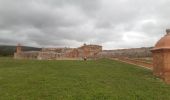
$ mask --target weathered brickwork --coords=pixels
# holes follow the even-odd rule
[[[39,52],[37,51],[29,51],[25,52],[21,52],[17,53],[18,52],[14,53],[14,58],[17,59],[37,59],[37,57],[39,54]]]
[[[31,59],[48,60],[80,60],[84,58],[92,59],[96,58],[96,55],[101,52],[102,52],[102,46],[94,45],[83,45],[82,47],[76,48],[44,48],[40,51],[36,52],[37,51],[31,51],[27,52],[21,51],[21,46],[19,45],[18,44],[17,51],[14,55],[14,58],[19,59]]]
[[[170,83],[170,31],[168,28],[167,33],[167,34],[159,40],[155,46],[152,50],[153,56],[153,74],[163,79],[165,82]]]

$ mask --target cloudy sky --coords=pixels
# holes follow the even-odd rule
[[[142,47],[153,46],[158,39],[162,37],[165,33],[165,29],[170,27],[170,0],[0,0],[0,44],[11,45],[15,45],[20,42],[22,45],[44,47],[78,47],[84,43],[91,44],[96,44],[103,45],[104,49],[130,48],[138,47]]]

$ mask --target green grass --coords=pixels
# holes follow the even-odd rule
[[[94,61],[47,61],[25,60],[14,60],[10,58],[0,58],[0,100],[170,100],[170,86],[166,84],[157,78],[153,76],[151,71],[146,69],[135,66],[115,61],[105,59]]]

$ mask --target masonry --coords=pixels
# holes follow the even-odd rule
[[[86,58],[89,59],[96,59],[97,55],[101,52],[102,52],[102,46],[96,45],[88,45],[84,44],[84,45],[78,48],[44,48],[40,51],[22,51],[21,45],[19,43],[16,50],[16,53],[14,53],[14,58],[17,59],[30,59],[47,60],[81,60]]]
[[[152,50],[153,56],[153,73],[154,75],[159,77],[163,79],[166,83],[170,84],[170,29],[168,29],[166,30],[167,34],[158,41],[155,46]]]

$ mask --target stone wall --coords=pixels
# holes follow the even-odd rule
[[[84,45],[78,48],[44,48],[40,51],[21,51],[17,53],[14,54],[14,56],[15,58],[26,59],[26,58],[31,59],[42,59],[46,60],[57,59],[55,60],[62,59],[67,59],[65,58],[72,59],[83,59],[85,57],[89,59],[104,58],[122,57],[137,58],[146,57],[150,57],[152,56],[150,50],[152,49],[151,47],[147,48],[137,48],[127,49],[109,50],[103,50],[102,52],[102,46],[96,45]]]
[[[17,52],[14,54],[14,58],[19,59],[31,59],[48,60],[79,60],[85,58],[85,57],[89,59],[91,58],[95,58],[98,53],[102,52],[102,46],[94,45],[84,45],[78,48],[43,48],[41,51],[37,52],[33,51],[29,52],[20,51],[22,52]]]
[[[104,57],[122,57],[137,58],[148,57],[152,57],[152,55],[151,51],[152,47],[147,47],[149,48],[145,47],[143,48],[138,48],[124,49],[110,50],[105,50],[100,53],[99,56]]]
[[[85,45],[79,48],[78,49],[78,50],[80,54],[78,54],[82,57],[93,58],[97,57],[97,53],[98,55],[101,51],[102,53],[102,46],[94,45]]]
[[[28,52],[24,52],[14,53],[14,58],[17,59],[37,59],[37,57],[39,54],[39,52],[37,51],[26,51]]]

